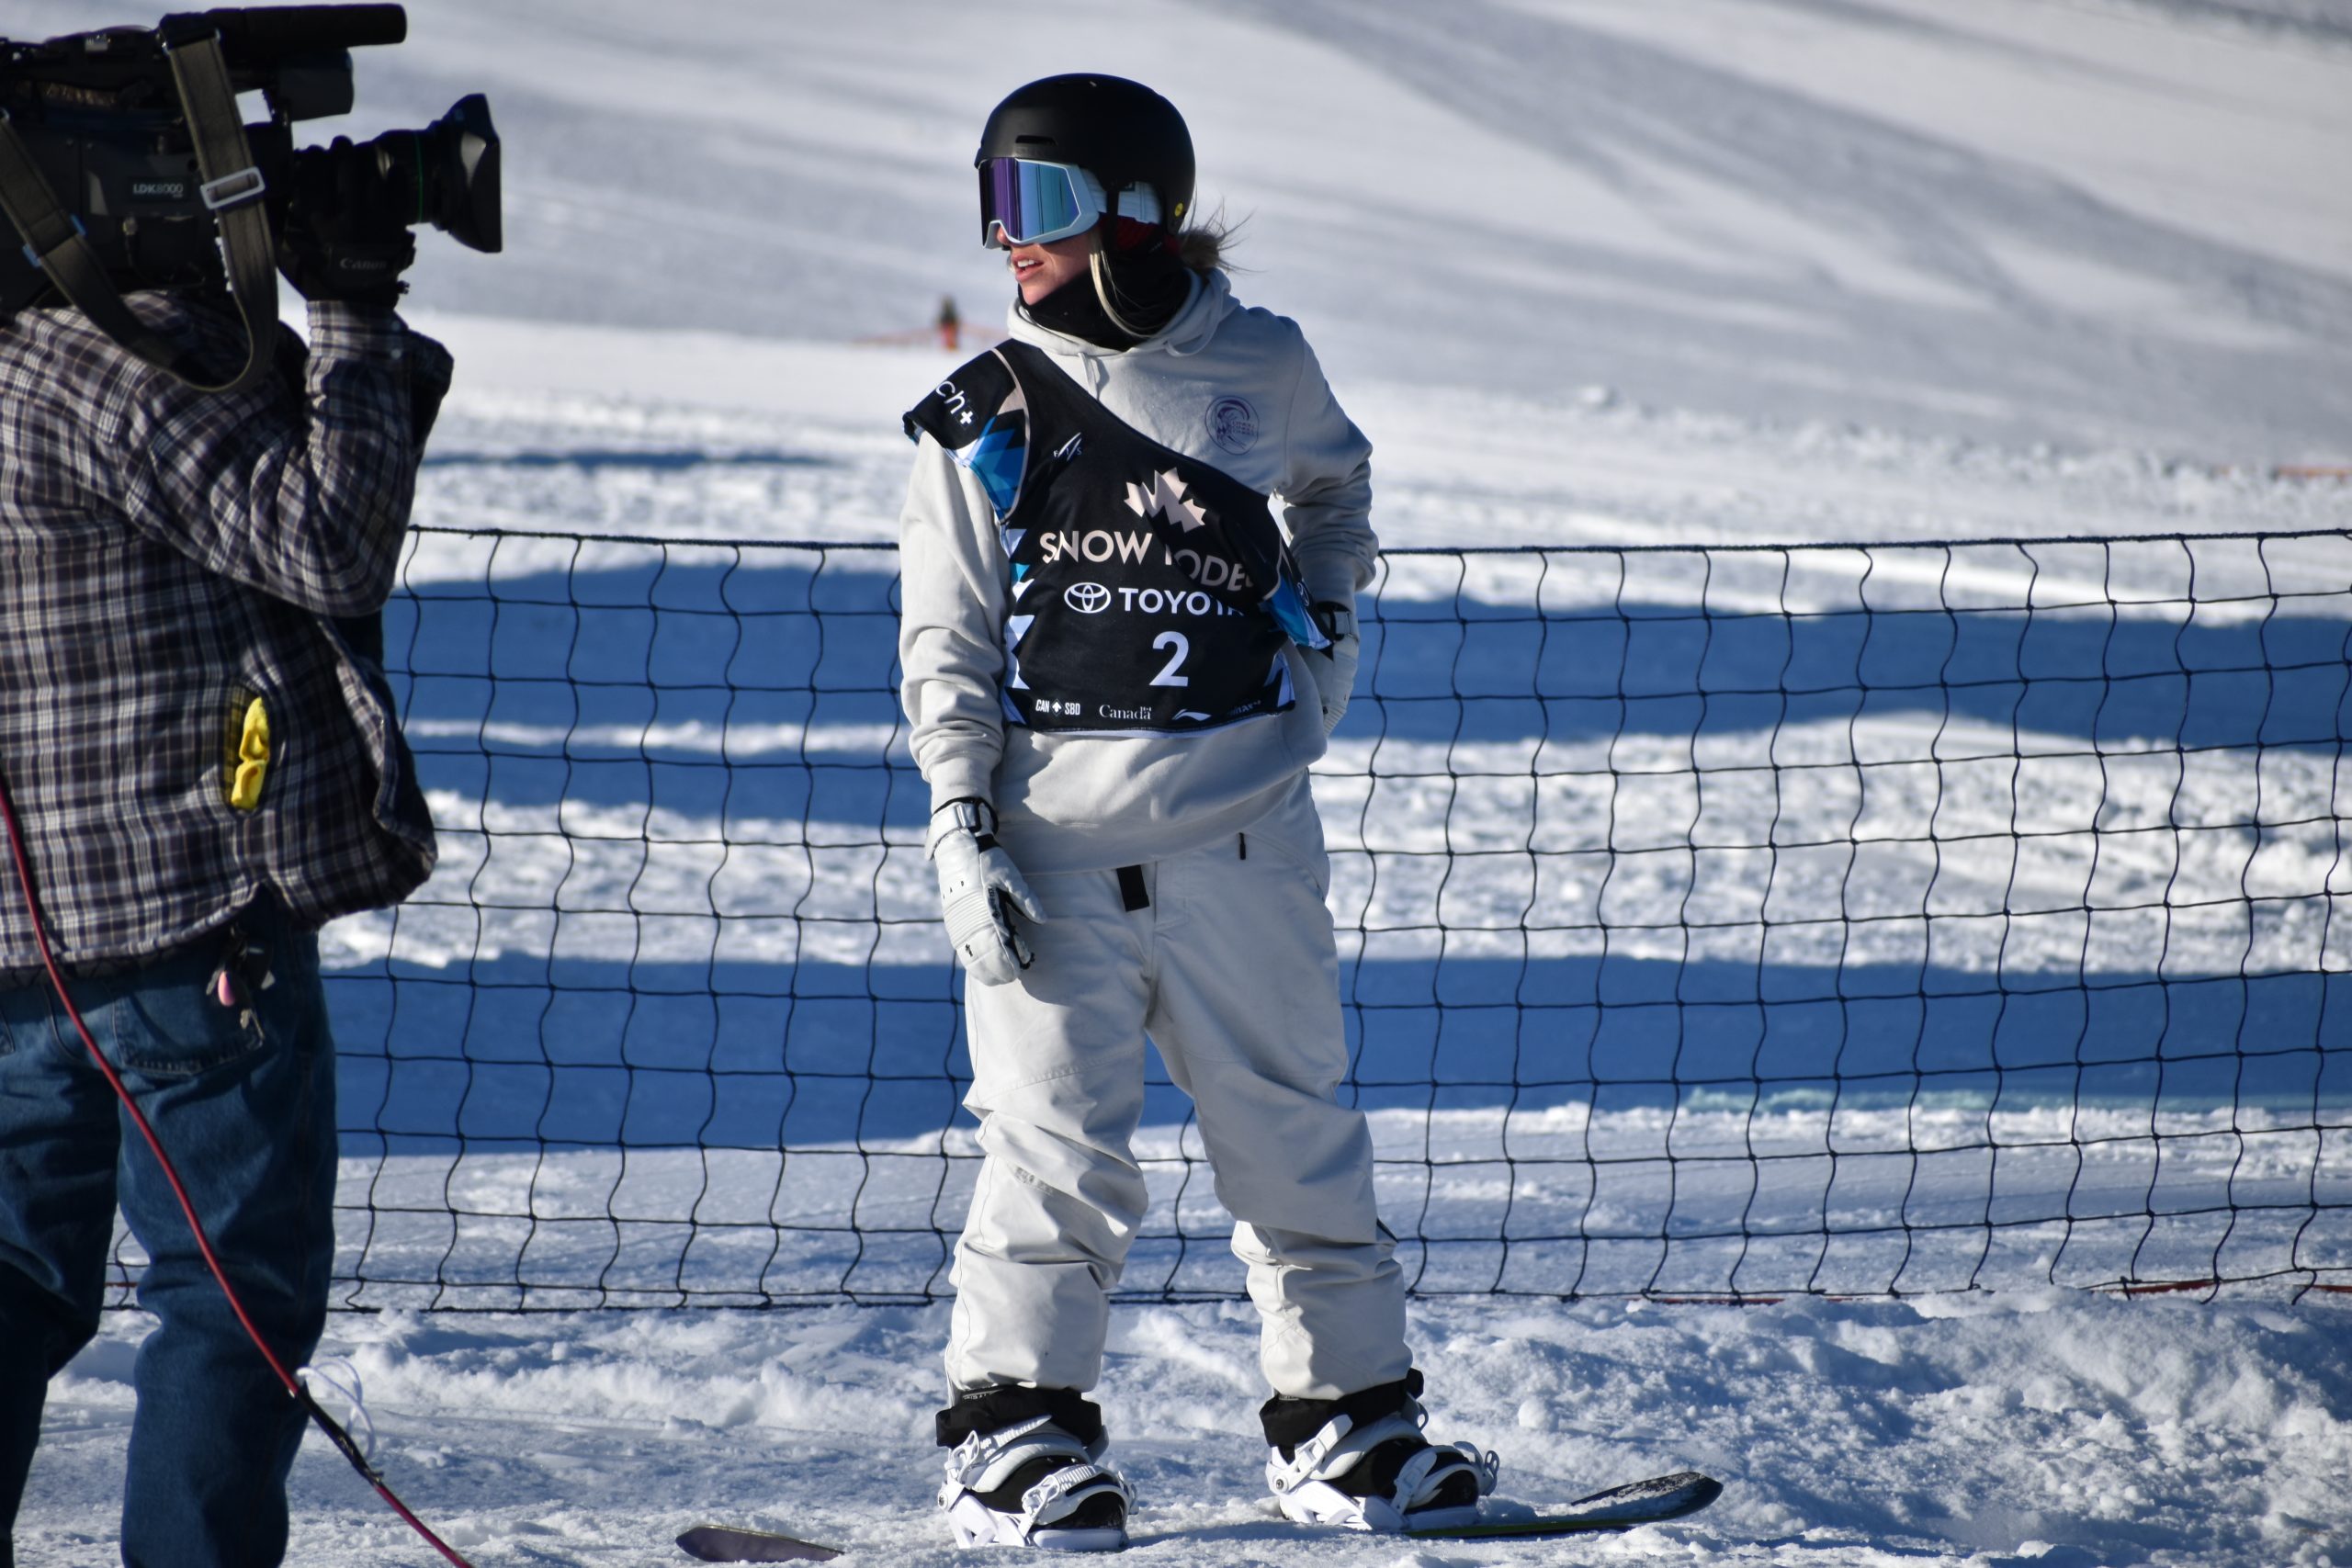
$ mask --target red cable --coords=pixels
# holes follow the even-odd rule
[[[393,1511],[456,1568],[473,1568],[397,1497],[346,1432],[286,1369],[254,1324],[214,1251],[177,1172],[148,1121],[112,1065],[105,1058],[74,1005],[56,965],[38,907],[28,858],[4,779],[0,776],[0,807],[34,943],[52,987],[87,1051],[153,1153],[186,1217],[200,1254],[246,1334],[282,1385]]]

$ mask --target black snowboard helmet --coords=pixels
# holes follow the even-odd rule
[[[1016,89],[996,107],[987,120],[974,162],[976,168],[993,157],[1071,164],[1085,169],[1101,183],[1115,211],[1119,192],[1136,184],[1149,185],[1158,200],[1161,225],[1178,230],[1192,202],[1195,168],[1192,141],[1182,116],[1169,100],[1139,83],[1104,73],[1073,73],[1040,79]]]

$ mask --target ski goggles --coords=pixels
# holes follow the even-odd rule
[[[1000,157],[982,160],[978,167],[984,245],[1009,247],[1061,239],[1089,231],[1109,209],[1102,186],[1091,173],[1074,165]]]

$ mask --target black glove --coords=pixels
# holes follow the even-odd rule
[[[306,298],[389,307],[396,305],[405,288],[399,276],[415,259],[414,236],[401,220],[396,196],[389,182],[371,168],[368,152],[354,150],[348,139],[338,137],[330,151],[299,153],[294,174],[293,189],[278,234],[277,263],[288,281]]]

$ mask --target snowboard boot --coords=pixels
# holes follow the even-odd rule
[[[1128,1544],[1125,1523],[1134,1497],[1124,1479],[1102,1462],[1107,1445],[1099,1408],[1072,1391],[1012,1386],[967,1391],[936,1421],[937,1440],[952,1450],[939,1497],[958,1547],[1002,1545],[1079,1551],[1119,1551]]]
[[[1415,1528],[1459,1528],[1476,1520],[1480,1499],[1495,1488],[1498,1458],[1467,1445],[1433,1445],[1421,1433],[1427,1416],[1415,1399],[1423,1383],[1417,1369],[1404,1379],[1333,1400],[1305,1400],[1276,1396],[1261,1410],[1269,1445],[1267,1480],[1285,1516],[1297,1522],[1377,1532],[1395,1532]]]

